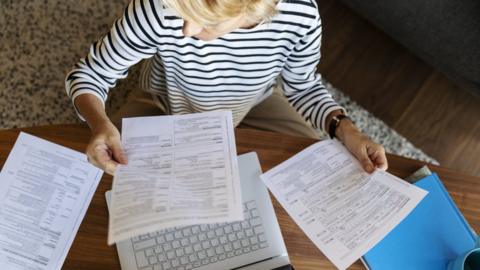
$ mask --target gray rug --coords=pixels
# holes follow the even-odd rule
[[[0,129],[53,124],[75,123],[79,122],[64,89],[64,79],[66,74],[73,65],[88,52],[89,45],[108,30],[116,17],[121,14],[128,0],[95,1],[91,0],[78,1],[68,0],[15,0],[1,0],[0,5]],[[340,104],[345,107],[358,126],[374,140],[384,145],[388,152],[433,163],[438,163],[417,148],[387,125],[351,100],[343,93],[325,82]],[[107,112],[113,112],[122,104],[131,89],[137,88],[138,67],[134,67],[126,80],[119,82],[115,91],[111,91],[111,96],[107,105]]]

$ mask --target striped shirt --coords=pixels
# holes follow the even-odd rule
[[[333,111],[342,108],[337,105],[320,81],[321,77],[316,71],[320,56],[321,23],[316,3],[312,0],[286,0],[278,3],[276,15],[270,20],[249,29],[238,29],[211,41],[203,41],[193,37],[185,37],[182,30],[184,21],[159,0],[133,0],[125,10],[123,15],[115,21],[110,31],[99,40],[92,44],[88,55],[80,60],[66,77],[66,91],[72,100],[82,94],[93,94],[105,103],[110,88],[114,87],[118,79],[126,77],[130,66],[148,58],[143,67],[141,81],[143,90],[154,94],[170,115],[217,110],[232,110],[235,126],[242,120],[251,108],[262,101],[271,94],[275,84],[280,83],[283,93],[291,105],[308,121],[315,127],[325,130],[325,121],[328,114]]]

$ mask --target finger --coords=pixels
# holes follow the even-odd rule
[[[375,167],[372,162],[367,152],[367,148],[366,147],[362,147],[360,151],[356,156],[357,158],[360,162],[363,168],[366,172],[371,173],[374,171]]]
[[[109,174],[113,176],[117,167],[120,164],[112,160],[109,160],[111,161],[107,161],[104,165],[105,165],[105,167],[104,171]]]
[[[106,172],[110,174],[114,172],[115,168],[118,163],[112,159],[112,155],[111,152],[108,147],[104,144],[93,145],[89,150],[89,159],[92,164]]]
[[[388,163],[386,157],[385,151],[382,145],[376,145],[368,148],[367,153],[368,153],[370,158],[375,166],[376,167],[382,170],[386,170],[388,167]]]
[[[114,160],[121,164],[127,164],[128,161],[125,153],[122,148],[121,143],[119,138],[114,138],[109,141],[109,146]]]

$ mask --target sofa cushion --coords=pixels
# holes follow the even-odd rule
[[[480,96],[480,1],[476,0],[353,0],[340,0],[352,9],[369,20],[399,42],[408,48],[420,58],[439,70],[461,85],[473,91],[476,95]]]

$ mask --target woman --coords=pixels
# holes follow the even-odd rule
[[[235,125],[245,126],[295,135],[319,138],[313,128],[320,128],[341,140],[359,161],[367,172],[373,172],[374,168],[387,169],[387,162],[383,147],[373,142],[359,131],[335,102],[322,84],[316,69],[320,56],[321,25],[316,3],[312,0],[133,0],[126,9],[122,17],[116,20],[110,32],[92,45],[89,54],[79,62],[66,78],[66,89],[82,119],[86,120],[92,131],[92,137],[86,151],[90,162],[112,175],[117,165],[128,163],[121,146],[119,131],[105,113],[104,105],[109,89],[114,86],[118,79],[126,77],[128,68],[143,59],[149,59],[144,63],[141,81],[144,92],[137,92],[113,119],[114,123],[123,117],[162,114],[181,114],[223,109],[232,110]]]

